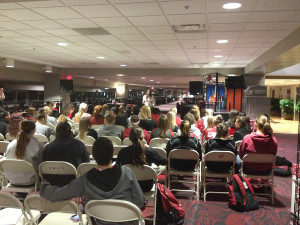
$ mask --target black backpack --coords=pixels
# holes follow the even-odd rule
[[[228,184],[229,192],[229,207],[235,210],[240,212],[244,211],[248,211],[256,209],[258,209],[258,202],[255,198],[255,197],[252,185],[250,183],[245,177],[245,180],[242,176],[235,174],[232,179],[229,185]]]

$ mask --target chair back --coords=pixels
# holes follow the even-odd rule
[[[42,162],[39,166],[39,174],[43,181],[44,181],[44,174],[61,175],[75,175],[73,176],[77,177],[77,171],[75,167],[70,163],[62,161],[44,161],[46,162]]]
[[[122,200],[110,199],[108,200],[93,200],[88,202],[85,207],[85,211],[89,223],[92,224],[91,219],[91,217],[102,220],[102,221],[119,223],[122,222],[138,220],[140,225],[144,225],[145,223],[142,217],[142,215],[141,211],[137,206],[130,202]]]
[[[82,139],[80,139],[79,135],[74,138],[81,141],[85,144],[88,145],[94,145],[92,144],[96,141],[95,140],[94,138],[90,136],[86,136]]]
[[[0,141],[4,141],[5,140],[4,136],[0,133]]]
[[[153,180],[155,183],[157,179],[157,174],[154,169],[147,165],[139,166],[132,165],[130,164],[125,165],[130,168],[133,172],[135,174],[136,178],[138,181],[154,179]]]
[[[125,138],[123,141],[123,145],[127,146],[132,145],[132,143],[130,139],[129,138],[130,137]],[[143,142],[146,146],[147,143],[145,139],[143,139]]]
[[[236,158],[235,154],[233,152],[229,151],[222,151],[214,150],[212,151],[207,153],[204,158],[204,162],[212,161],[215,162],[235,162]]]
[[[10,142],[6,141],[0,141],[0,153],[4,154],[6,152],[7,146],[8,146]]]
[[[11,141],[15,139],[16,139],[16,137],[11,135],[10,133],[6,133],[6,139],[7,141]]]
[[[125,130],[125,127],[121,125],[115,125],[120,128],[122,132]]]
[[[157,151],[160,155],[166,158],[167,156],[166,151],[162,148],[157,147],[153,147],[153,149]]]
[[[116,145],[112,148],[114,148],[114,153],[113,154],[115,158],[116,158],[120,150],[128,146],[124,145]]]
[[[237,151],[239,151],[239,148],[241,144],[242,140],[238,140],[240,141],[236,141],[235,144]]]
[[[248,163],[261,163],[263,164],[268,163],[272,164],[275,163],[276,157],[272,154],[247,154],[243,157],[242,161],[243,163],[247,162]]]
[[[98,167],[97,163],[83,163],[79,165],[77,169],[77,173],[79,177],[80,176],[86,173],[93,168],[97,168]]]
[[[48,123],[44,124],[52,130],[55,130],[55,126],[54,125],[50,123]]]
[[[122,145],[122,142],[120,138],[115,136],[101,136],[109,139],[112,141],[113,146],[118,145]]]
[[[92,149],[93,145],[87,144],[85,144],[86,149],[92,156]]]
[[[93,125],[92,124],[91,129],[96,130],[97,130],[103,125]]]
[[[149,143],[150,147],[159,147],[165,149],[169,140],[168,138],[155,138],[151,139]]]
[[[56,138],[56,136],[55,135],[51,135],[50,138],[50,142],[54,141]]]
[[[38,141],[39,142],[44,143],[48,143],[49,141],[47,137],[45,135],[36,133],[35,132],[34,136]]]
[[[193,160],[199,160],[199,154],[196,150],[184,149],[173,149],[169,154],[168,159],[170,162],[170,159],[176,159]]]

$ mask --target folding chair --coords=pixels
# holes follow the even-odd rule
[[[77,129],[78,128],[79,130],[79,123],[74,123],[72,126],[73,129]]]
[[[157,147],[153,147],[153,149],[157,151],[160,155],[166,158],[167,156],[166,152],[163,148]]]
[[[78,206],[75,202],[70,200],[57,202],[52,202],[47,200],[43,198],[39,195],[35,194],[36,195],[30,195],[25,198],[24,204],[29,214],[33,214],[31,212],[32,209],[42,211],[42,213],[48,213],[48,215],[38,224],[41,225],[51,225],[56,224],[73,225],[76,223],[70,219],[74,214],[78,215],[79,219],[79,224],[81,225],[86,224],[86,220],[84,215],[82,215],[81,211],[80,211]],[[32,224],[37,225],[35,222]]]
[[[118,145],[122,145],[122,142],[120,138],[115,136],[101,136],[107,138],[111,140],[113,144],[113,146]]]
[[[120,128],[122,132],[125,130],[125,127],[121,125],[115,125]]]
[[[237,151],[238,152],[239,152],[239,148],[241,144],[242,140],[238,140],[240,141],[236,141],[235,144]]]
[[[0,154],[5,154],[6,152],[7,146],[8,146],[10,142],[6,141],[0,141]]]
[[[67,162],[61,161],[44,161],[46,162],[42,162],[39,166],[39,174],[42,180],[43,181],[47,180],[50,184],[55,185],[62,186],[67,184],[77,177],[77,171],[75,167],[71,164]],[[63,174],[64,179],[60,179]]]
[[[228,182],[234,174],[234,169],[236,158],[235,154],[233,152],[227,151],[223,151],[213,150],[205,155],[203,160],[202,163],[202,168],[203,180],[202,180],[204,188],[204,201],[206,201],[206,195],[209,194],[214,193],[223,194],[227,194],[230,192],[226,191],[207,191],[207,187],[208,185],[221,186],[226,186],[227,188]],[[207,168],[207,162],[211,162],[226,163],[226,162],[231,163],[231,166],[229,170],[225,172],[216,172],[212,171]],[[215,181],[217,180],[210,181],[206,179],[209,178],[219,178],[224,179],[225,177],[225,181]]]
[[[168,138],[155,138],[151,139],[149,143],[150,147],[159,147],[165,149],[169,140]]]
[[[114,150],[113,154],[113,158],[117,158],[119,151],[124,148],[128,146],[125,145],[117,145],[113,146]]]
[[[34,136],[38,141],[39,142],[44,143],[44,144],[49,142],[48,138],[44,135],[42,134],[35,133]]]
[[[264,183],[262,182],[258,185],[265,186],[269,186],[271,189],[271,194],[263,193],[255,193],[255,195],[259,195],[264,196],[269,195],[271,198],[271,202],[273,206],[274,202],[274,196],[273,175],[273,166],[274,168],[276,157],[272,154],[246,154],[243,158],[241,164],[241,169],[240,171],[242,176],[246,178],[259,179],[265,179],[271,182]],[[245,165],[245,163],[266,164],[270,164],[270,171],[263,175],[259,174],[259,172],[255,174],[252,170],[249,174],[246,169],[247,169],[247,165]],[[257,182],[254,183],[257,184]]]
[[[7,141],[11,141],[15,139],[16,139],[16,137],[11,135],[10,133],[6,133],[6,139]]]
[[[88,202],[85,207],[85,212],[87,216],[88,223],[92,225],[91,217],[107,222],[113,222],[117,223],[138,220],[140,225],[144,225],[145,223],[143,219],[141,211],[137,206],[130,202],[122,200],[111,199],[109,200],[93,200]]]
[[[138,181],[153,180],[153,186],[152,190],[148,192],[144,192],[145,199],[149,201],[149,200],[153,200],[153,218],[144,218],[144,220],[152,220],[154,225],[156,224],[156,216],[157,188],[157,174],[154,169],[147,165],[143,165],[143,167],[139,166],[135,166],[128,164],[127,167],[131,168],[131,169],[135,175]]]
[[[199,154],[198,152],[194,150],[184,149],[175,149],[170,152],[168,158],[168,188],[170,191],[174,191],[191,192],[196,193],[197,197],[197,201],[199,201],[199,197],[200,179],[200,163]],[[197,161],[196,165],[194,170],[188,171],[182,171],[171,168],[171,159],[189,160],[193,160]],[[170,189],[170,186],[172,182],[187,183],[191,183],[195,185],[195,190],[172,189]],[[172,175],[185,176],[191,176],[196,178],[196,181],[180,180],[176,179],[172,180],[171,181]]]
[[[87,150],[90,154],[91,156],[92,154],[92,149],[93,145],[87,144],[85,144],[85,146]]]
[[[50,138],[50,142],[54,141],[56,138],[56,136],[55,135],[51,135]]]
[[[92,124],[91,129],[97,130],[103,125],[93,125]]]
[[[0,133],[0,141],[4,141],[5,140],[4,136]]]
[[[4,159],[0,161],[0,169],[1,173],[5,176],[5,179],[2,179],[2,186],[1,191],[10,192],[15,192],[28,193],[35,192],[38,190],[39,182],[39,178],[32,164],[24,160],[8,159]],[[34,185],[29,187],[25,186],[24,187],[16,186],[8,182],[7,181],[10,175],[16,176],[16,174],[20,176],[20,177],[28,175],[33,176],[34,176]]]
[[[52,130],[55,130],[55,126],[54,125],[50,123],[48,123],[44,124]]]
[[[9,193],[4,192],[0,192],[0,207],[5,209],[0,209],[0,220],[2,225],[6,220],[7,224],[10,224],[20,225],[25,224],[31,224],[38,220],[40,216],[40,212],[36,210],[32,210],[30,215],[27,213],[22,204],[16,197]],[[7,222],[12,219],[17,223],[9,223],[13,221]]]
[[[129,138],[130,137],[125,138],[123,141],[123,145],[127,146],[132,145],[132,143],[130,139]],[[147,143],[145,139],[143,139],[144,144],[147,145]]]
[[[93,168],[98,168],[98,167],[97,163],[83,163],[79,165],[77,169],[77,175],[80,176],[86,173]]]
[[[96,141],[95,140],[94,138],[90,136],[85,136],[82,140],[79,136],[79,135],[74,138],[81,141],[86,145],[94,145],[92,144]]]

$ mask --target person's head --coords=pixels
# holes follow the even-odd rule
[[[46,115],[47,116],[49,116],[52,112],[51,108],[48,106],[44,106],[43,108]]]
[[[73,138],[73,135],[71,127],[68,122],[61,122],[57,124],[55,132],[56,138]]]
[[[196,121],[199,121],[200,119],[200,113],[199,108],[194,108],[190,110],[190,112],[193,116],[194,115]]]
[[[104,113],[105,112],[108,110],[108,105],[106,104],[104,104],[102,108]]]
[[[213,128],[214,126],[214,118],[210,116],[210,117],[207,118],[207,128]]]
[[[177,107],[173,107],[169,110],[175,113],[175,117],[177,114]]]
[[[216,130],[217,128],[216,138],[219,138],[226,139],[228,135],[228,125],[224,123],[221,123],[217,125]]]
[[[102,110],[103,110],[101,105],[97,105],[94,107],[93,116],[96,120],[102,117]]]
[[[173,130],[176,124],[176,117],[174,112],[170,111],[167,113],[167,120],[169,129]]]
[[[115,116],[114,112],[110,111],[107,111],[105,117],[105,124],[107,125],[111,125],[115,123],[116,114]]]
[[[4,120],[9,121],[10,117],[10,113],[9,112],[5,110],[1,110],[0,113],[0,119]]]
[[[131,125],[134,126],[139,126],[140,120],[138,116],[139,115],[132,115],[130,118]]]
[[[82,140],[85,137],[89,129],[91,128],[90,119],[86,117],[84,117],[80,119],[79,126],[79,136]]]
[[[160,137],[163,138],[167,138],[167,132],[169,129],[167,120],[167,116],[165,115],[160,115],[159,120],[158,128],[159,128],[161,132]]]
[[[151,112],[150,107],[149,107],[145,105],[141,108],[141,112],[140,115],[141,119],[151,119]]]
[[[235,118],[235,117],[239,115],[239,113],[236,109],[232,109],[231,111],[230,109],[229,118],[231,120]]]
[[[26,111],[27,118],[28,117],[35,117],[36,115],[36,109],[33,107],[29,107]]]
[[[47,120],[47,116],[45,115],[47,115],[44,109],[43,108],[39,110],[37,115],[37,119],[39,123],[44,124],[46,124]]]
[[[213,116],[213,111],[214,113],[213,109],[206,109],[205,111],[205,115],[208,116]]]
[[[61,114],[58,118],[57,120],[57,124],[61,122],[67,122],[67,117],[65,115]]]
[[[151,114],[161,115],[159,114],[161,114],[160,109],[156,107],[152,107],[151,110]]]
[[[88,105],[85,103],[81,103],[79,106],[79,113],[84,114],[82,113],[86,113],[88,109]]]
[[[99,137],[94,143],[92,149],[92,155],[97,164],[101,166],[106,166],[110,164],[112,160],[113,154],[113,145],[111,140],[107,138],[103,137]]]
[[[56,108],[56,102],[51,101],[51,103],[50,101],[48,105],[52,111],[53,108]]]
[[[15,137],[19,133],[20,129],[20,123],[22,120],[22,115],[19,113],[13,113],[10,118],[8,127],[7,128],[9,134]]]
[[[132,114],[134,115],[138,115],[140,111],[140,107],[138,105],[134,105],[132,108]]]
[[[263,133],[265,135],[272,134],[273,131],[270,125],[270,123],[269,119],[266,115],[262,114],[257,117],[255,122],[255,126],[259,132]]]
[[[70,103],[70,104],[65,105],[62,110],[62,114],[66,116],[68,116],[73,113],[74,109],[74,105]]]
[[[132,156],[133,154],[132,160],[132,164],[135,165],[141,165],[146,164],[146,157],[144,151],[144,145],[143,141],[144,137],[144,133],[142,129],[138,127],[132,127],[129,134],[129,138],[132,143]]]
[[[32,120],[28,120],[26,119],[20,122],[20,131],[17,139],[17,143],[16,148],[15,155],[17,159],[23,159],[23,158],[25,154],[26,148],[29,142],[30,142],[30,137],[29,139],[28,135],[34,135],[35,131],[35,124]]]
[[[190,113],[188,113],[184,116],[184,120],[188,120],[192,126],[194,123],[195,125],[196,121],[194,115],[189,112]]]
[[[214,118],[214,123],[216,127],[221,123],[225,122],[224,121],[222,115],[216,115]]]
[[[183,120],[181,123],[180,128],[181,132],[181,136],[183,136],[189,138],[190,134],[191,127],[191,123],[187,120]]]
[[[246,127],[247,125],[246,117],[244,116],[237,116],[235,122],[235,128],[239,129],[240,128]]]

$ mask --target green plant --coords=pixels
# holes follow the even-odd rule
[[[285,116],[293,116],[294,112],[294,100],[288,99],[281,99],[280,102],[280,108],[283,109],[283,112]]]
[[[298,100],[296,104],[296,108],[295,108],[298,113],[300,110],[300,100]]]

